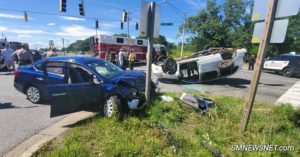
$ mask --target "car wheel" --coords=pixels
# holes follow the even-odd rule
[[[116,96],[112,96],[110,97],[106,100],[104,104],[103,109],[104,116],[108,117],[109,118],[113,117],[118,116],[121,114],[121,103],[120,99]]]
[[[283,75],[286,77],[291,77],[293,74],[293,72],[291,68],[285,68],[283,71]]]
[[[172,58],[168,58],[164,60],[163,64],[162,69],[164,73],[167,73],[171,75],[175,74],[177,70],[177,65],[176,61]]]
[[[42,98],[40,90],[38,88],[34,86],[29,86],[26,90],[26,95],[29,101],[36,104],[41,102]]]
[[[234,66],[234,62],[231,60],[224,60],[220,62],[219,65],[219,69],[221,69],[221,70],[230,68]]]

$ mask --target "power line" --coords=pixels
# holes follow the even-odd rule
[[[106,19],[95,17],[85,17],[70,15],[65,15],[53,13],[46,12],[30,11],[26,10],[22,10],[10,9],[0,8],[0,10],[12,12],[18,12],[23,13],[25,12],[35,14],[45,15],[56,16],[70,17],[77,18],[87,19],[91,20],[95,20],[97,19],[103,21],[120,21],[122,20],[112,19]]]

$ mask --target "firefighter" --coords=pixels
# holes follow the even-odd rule
[[[129,56],[128,55],[129,66],[130,70],[133,70],[134,66],[134,62],[136,58],[135,54],[133,50],[131,50]]]

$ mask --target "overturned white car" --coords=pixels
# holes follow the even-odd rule
[[[188,83],[193,83],[206,82],[214,80],[225,77],[231,75],[235,73],[242,68],[243,62],[243,58],[248,50],[244,49],[222,48],[209,48],[211,49],[201,51],[190,56],[182,59],[175,60],[171,58],[167,58],[160,62],[152,64],[152,73],[160,78],[172,79],[176,79]]]

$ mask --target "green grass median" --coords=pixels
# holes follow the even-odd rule
[[[215,101],[215,107],[210,109],[209,113],[201,116],[196,110],[178,101],[172,102],[164,102],[158,99],[153,100],[152,106],[143,112],[130,113],[121,119],[111,119],[105,118],[100,115],[77,124],[61,137],[59,137],[45,144],[34,156],[64,157],[75,156],[81,156],[85,157],[94,156],[177,156],[213,156],[211,152],[202,143],[206,143],[226,156],[299,156],[300,152],[300,110],[294,110],[290,105],[276,106],[269,104],[257,103],[254,107],[247,132],[243,133],[239,133],[240,123],[245,102],[244,100],[230,97],[206,95],[205,96]],[[290,146],[294,147],[294,151],[233,151],[233,145],[267,145]],[[181,94],[173,93],[167,93],[166,95],[173,96],[177,101]]]

